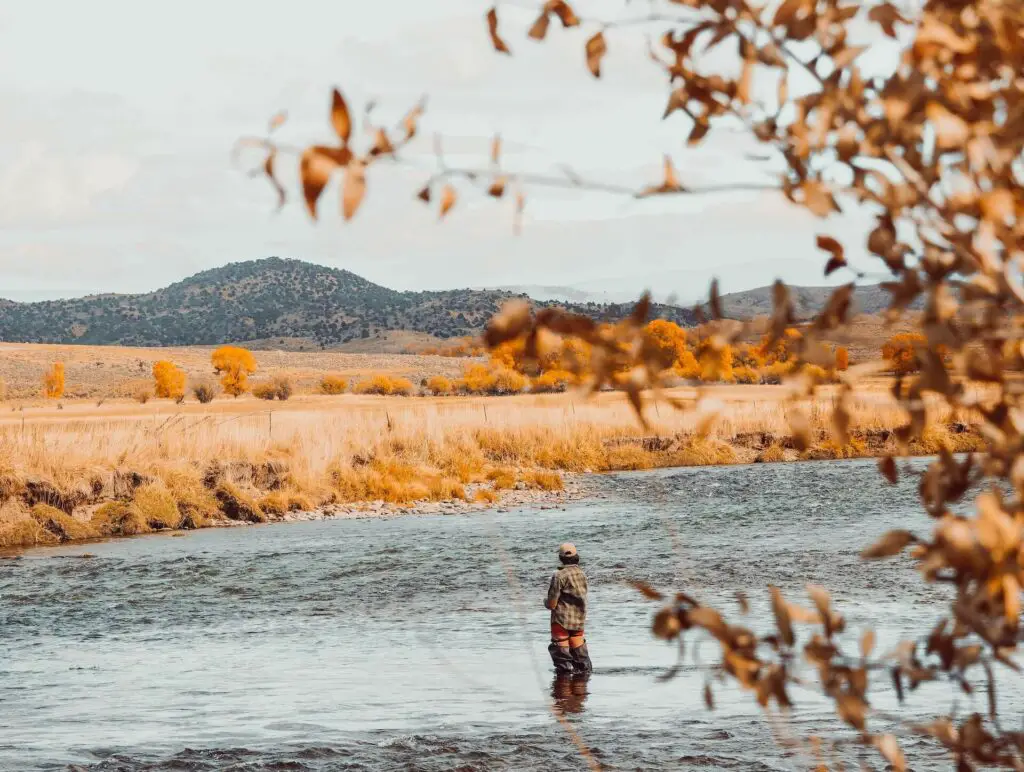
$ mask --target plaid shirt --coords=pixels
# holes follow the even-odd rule
[[[551,622],[559,624],[567,630],[574,631],[584,629],[588,588],[587,579],[582,569],[577,565],[562,565],[552,577],[547,594],[548,603],[557,603],[551,612]]]

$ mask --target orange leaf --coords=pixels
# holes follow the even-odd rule
[[[953,150],[962,148],[968,138],[970,131],[966,121],[948,110],[937,102],[930,102],[927,106],[925,112],[930,123],[935,132],[936,143],[940,150]]]
[[[521,233],[523,214],[525,207],[525,197],[522,191],[520,190],[516,192],[516,205],[513,223],[513,232],[517,234]]]
[[[564,0],[549,0],[547,5],[550,12],[555,14],[559,18],[564,28],[578,26],[580,22],[570,5]]]
[[[851,46],[844,47],[833,55],[833,64],[837,70],[842,70],[849,66],[855,59],[867,49],[867,46]]]
[[[510,54],[511,52],[506,44],[499,35],[498,30],[498,18],[496,8],[492,7],[486,14],[486,19],[490,38],[493,46],[496,51],[501,53]]]
[[[457,196],[454,188],[451,184],[446,184],[441,191],[440,204],[440,217],[445,217],[455,204]]]
[[[504,193],[506,185],[506,179],[503,175],[495,179],[489,187],[487,193],[494,198],[501,198]]]
[[[351,220],[359,207],[365,195],[366,190],[365,165],[362,161],[354,160],[348,165],[342,190],[342,212],[345,220]]]
[[[278,209],[282,208],[286,199],[285,189],[277,179],[275,175],[274,166],[275,162],[276,152],[272,150],[268,155],[264,163],[264,172],[273,186],[278,196]]]
[[[318,147],[311,147],[304,151],[300,160],[300,175],[302,183],[304,196],[310,215],[316,220],[317,212],[316,208],[318,199],[329,180],[331,174],[338,165],[335,161],[326,154],[319,152]]]
[[[890,484],[896,484],[898,477],[897,467],[895,461],[892,456],[886,456],[878,461],[879,470],[885,478]]]
[[[847,265],[844,255],[844,248],[835,238],[825,235],[817,235],[817,244],[818,247],[829,252],[831,256],[826,265],[825,272],[826,276]]]
[[[595,78],[599,78],[601,74],[600,68],[601,64],[601,60],[607,52],[607,46],[602,32],[598,32],[586,42],[586,60],[588,68]]]
[[[861,558],[868,559],[887,557],[898,554],[907,546],[916,541],[916,537],[907,530],[894,530],[885,534],[879,541],[862,551]]]
[[[417,131],[417,120],[424,114],[426,103],[424,98],[408,111],[402,120],[402,124],[405,131],[405,142],[414,137]]]
[[[495,135],[491,144],[491,163],[496,166],[499,164],[502,144],[500,135]]]
[[[528,32],[528,37],[539,41],[544,40],[548,30],[550,22],[550,17],[545,9],[536,20]]]
[[[338,136],[341,140],[343,144],[347,144],[350,138],[352,129],[352,124],[351,119],[347,105],[339,90],[334,88],[332,97],[331,120],[333,126]]]
[[[737,84],[736,98],[744,105],[749,104],[754,68],[754,62],[753,58],[745,58],[743,64],[740,78]]]
[[[706,117],[701,116],[696,119],[693,127],[687,139],[687,145],[693,146],[699,143],[708,133],[710,129],[710,123]]]

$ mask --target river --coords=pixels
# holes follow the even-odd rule
[[[715,685],[716,711],[708,713],[702,701],[703,675],[690,661],[673,681],[657,679],[675,662],[675,649],[648,634],[652,605],[624,583],[631,578],[686,591],[735,613],[738,589],[752,598],[751,624],[764,631],[771,626],[765,586],[772,582],[797,601],[807,582],[828,586],[848,620],[851,642],[865,625],[878,629],[880,647],[930,628],[948,590],[923,586],[907,560],[864,565],[857,551],[892,526],[927,529],[911,477],[894,488],[883,484],[872,460],[665,470],[595,477],[586,483],[593,494],[562,509],[326,521],[200,531],[34,551],[0,563],[0,770],[365,770],[586,769],[586,763],[549,709],[553,698],[603,769],[804,769],[814,760],[777,742],[778,732],[853,737],[813,692],[794,692],[798,710],[788,724],[774,727],[738,688]],[[542,599],[560,541],[575,541],[590,579],[589,643],[596,670],[590,681],[565,689],[553,684]],[[936,684],[911,694],[910,712],[922,716],[951,708],[950,689]],[[950,767],[909,740],[920,769]],[[874,706],[892,710],[896,701],[887,683],[875,690]],[[1018,684],[1002,705],[1019,719],[1023,691]],[[984,710],[984,698],[961,697],[958,711]],[[850,760],[867,759],[881,768],[874,751],[850,749]],[[708,641],[700,649],[709,660],[716,651]]]

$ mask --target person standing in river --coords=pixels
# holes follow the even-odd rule
[[[572,543],[564,543],[559,547],[558,554],[561,565],[551,578],[545,605],[551,612],[551,642],[548,649],[558,675],[588,674],[593,669],[584,635],[584,629],[587,607],[588,585],[586,575],[580,567],[578,551]]]

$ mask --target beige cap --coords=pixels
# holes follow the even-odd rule
[[[560,557],[572,557],[577,555],[577,549],[573,543],[562,543],[559,548],[558,553]]]

